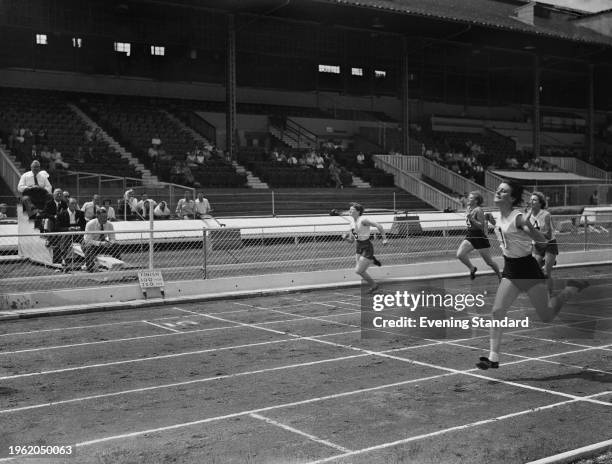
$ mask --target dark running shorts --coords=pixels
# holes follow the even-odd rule
[[[559,252],[557,244],[556,239],[552,239],[545,243],[536,243],[534,246],[535,252],[539,255],[543,257],[548,253],[555,255],[559,255]]]
[[[372,242],[368,239],[363,241],[357,240],[356,243],[356,254],[360,255],[370,260],[374,258],[374,250]]]
[[[511,258],[504,256],[504,268],[502,273],[502,277],[511,280],[514,285],[522,291],[527,291],[535,285],[545,282],[545,278],[543,273],[535,258],[530,255],[525,257],[515,258]]]
[[[490,248],[490,244],[489,240],[486,236],[482,230],[468,230],[466,236],[466,240],[472,245],[474,249],[479,249]]]

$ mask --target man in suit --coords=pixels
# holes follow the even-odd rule
[[[44,231],[48,232],[57,232],[56,224],[57,220],[57,215],[69,207],[63,199],[63,198],[61,189],[55,189],[53,193],[53,197],[46,203],[43,212],[43,216],[45,219]],[[49,239],[49,244],[52,248],[53,252],[53,263],[61,263],[62,256],[61,247],[61,236],[51,236]]]
[[[48,173],[41,170],[40,161],[34,160],[31,164],[31,170],[26,172],[22,175],[18,184],[18,191],[23,195],[23,204],[24,210],[28,215],[32,219],[36,218],[41,209],[42,211],[52,191],[52,187],[48,179]]]
[[[76,198],[70,198],[68,204],[68,208],[63,210],[57,215],[56,228],[58,232],[68,232],[85,231],[86,223],[84,212],[78,209],[78,204]],[[83,236],[79,234],[73,235],[62,235],[60,239],[61,257],[65,259],[74,242],[80,243],[83,239]]]
[[[97,208],[97,217],[87,222],[85,229],[85,234],[83,242],[83,249],[85,256],[87,269],[90,273],[94,271],[94,260],[99,255],[110,255],[117,259],[121,259],[120,250],[115,239],[114,228],[112,223],[108,222],[107,212],[104,207]]]

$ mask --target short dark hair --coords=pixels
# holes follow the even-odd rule
[[[505,183],[510,187],[511,191],[511,195],[514,199],[512,206],[519,206],[523,203],[523,198],[524,187],[520,184],[514,181],[506,181]]]
[[[351,202],[353,203],[350,203],[350,207],[352,207],[359,212],[359,215],[362,215],[364,211],[364,207],[360,204],[355,202]]]

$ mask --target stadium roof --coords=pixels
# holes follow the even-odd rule
[[[471,24],[481,26],[531,34],[547,37],[583,42],[602,44],[612,46],[612,37],[601,34],[576,24],[573,20],[585,17],[591,17],[604,13],[592,14],[571,9],[558,7],[548,4],[533,2],[533,5],[541,11],[558,14],[535,14],[533,25],[519,20],[516,13],[517,8],[529,6],[530,2],[523,0],[315,0],[320,3],[328,3],[381,10],[388,12]]]

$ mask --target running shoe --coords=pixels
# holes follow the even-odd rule
[[[382,263],[375,257],[373,257],[373,264],[380,267],[381,265],[382,267]]]
[[[476,278],[477,267],[473,267],[472,271],[470,273],[470,279],[473,280]]]
[[[479,369],[483,370],[487,370],[490,368],[496,369],[499,368],[499,362],[495,362],[491,361],[486,357],[481,357],[480,356],[479,361],[476,365]]]

